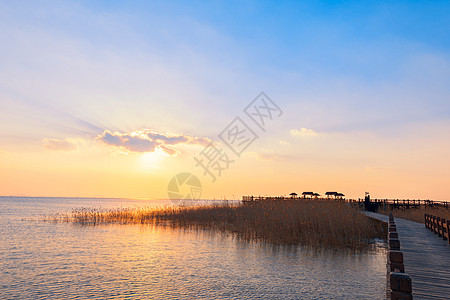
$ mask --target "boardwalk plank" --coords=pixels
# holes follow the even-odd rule
[[[416,299],[450,299],[450,245],[436,234],[425,228],[424,224],[397,218],[395,218],[401,246],[404,256],[405,272],[411,276],[413,289],[413,297]],[[388,216],[367,212],[365,213],[370,216],[388,222]]]

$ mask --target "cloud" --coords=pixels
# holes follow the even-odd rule
[[[276,161],[283,160],[286,158],[282,155],[280,155],[272,153],[257,153],[256,155],[258,159],[268,161]]]
[[[153,152],[159,144],[147,138],[143,137],[139,135],[131,134],[124,134],[116,132],[112,133],[109,131],[104,131],[102,135],[98,136],[99,140],[108,145],[126,148],[130,151],[139,152]]]
[[[248,152],[247,155],[257,158],[258,160],[269,161],[280,161],[291,160],[294,158],[290,155],[284,154],[279,154],[272,152]]]
[[[102,134],[97,136],[97,140],[98,140],[107,145],[119,147],[126,150],[134,152],[153,152],[158,148],[170,155],[175,155],[177,152],[176,145],[181,144],[190,144],[205,145],[211,142],[211,140],[207,138],[202,138],[185,135],[171,135],[157,132],[146,129],[143,129],[129,133],[112,132],[106,129]]]
[[[317,136],[318,134],[318,133],[311,129],[303,128],[298,129],[300,130],[296,129],[292,129],[290,130],[290,134],[295,137],[312,136]]]
[[[175,155],[177,151],[173,147],[169,147],[162,145],[158,146],[165,152],[170,155]]]
[[[65,140],[54,139],[44,138],[42,141],[44,150],[53,151],[75,151],[79,149],[79,147],[77,143],[73,140],[69,138],[63,139]]]

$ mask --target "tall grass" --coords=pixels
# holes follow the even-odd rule
[[[54,216],[46,219],[50,221],[67,222],[85,225],[110,224],[165,224],[175,228],[188,228],[214,230],[230,234],[240,239],[251,241],[261,241],[273,244],[301,244],[316,247],[326,247],[359,249],[367,247],[374,238],[386,238],[386,226],[373,220],[351,208],[343,202],[308,200],[285,200],[283,201],[268,201],[237,205],[230,204],[189,207],[178,207],[123,209],[103,211],[92,209],[76,210],[69,214]]]
[[[450,210],[444,207],[430,206],[421,206],[417,208],[387,208],[379,209],[377,212],[382,214],[389,215],[389,213],[393,213],[394,217],[402,218],[405,219],[421,223],[424,223],[424,214],[429,214],[446,219],[450,219]]]

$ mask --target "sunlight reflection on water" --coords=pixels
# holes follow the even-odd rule
[[[191,299],[231,298],[248,299],[260,298],[283,299],[348,299],[352,298],[379,299],[385,298],[386,271],[385,262],[386,258],[385,249],[378,247],[369,253],[357,254],[334,252],[319,253],[295,247],[278,247],[237,241],[223,235],[191,230],[173,230],[169,228],[137,225],[76,226],[69,224],[55,224],[36,221],[21,221],[25,217],[35,217],[51,211],[69,211],[73,208],[84,207],[127,207],[147,205],[149,202],[108,199],[6,198],[0,198],[0,260],[0,299],[25,298],[86,298],[93,299],[116,298],[149,298],[162,299],[166,298]],[[162,205],[167,202],[161,201],[154,205]]]

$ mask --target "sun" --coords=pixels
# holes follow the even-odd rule
[[[169,157],[170,155],[165,152],[161,149],[157,148],[152,152],[141,153],[138,161],[140,170],[147,171],[159,170],[165,158]]]

